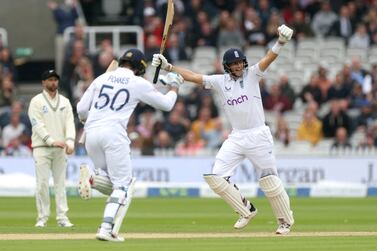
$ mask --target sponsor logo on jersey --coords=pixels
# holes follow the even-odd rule
[[[227,102],[228,105],[232,106],[236,105],[241,104],[246,101],[248,101],[248,96],[246,95],[241,95],[240,97],[232,99],[228,99]]]

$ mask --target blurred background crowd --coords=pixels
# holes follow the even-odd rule
[[[184,66],[205,74],[223,73],[222,56],[223,50],[232,47],[242,48],[248,57],[249,65],[257,62],[276,39],[278,26],[283,22],[294,29],[294,40],[287,44],[279,58],[266,73],[266,78],[260,82],[266,115],[266,122],[274,133],[277,152],[306,153],[330,153],[335,151],[352,152],[373,152],[377,147],[377,0],[332,1],[314,0],[174,0],[175,6],[174,22],[165,54],[170,62]],[[94,25],[139,25],[144,31],[144,51],[149,62],[154,53],[158,53],[162,38],[167,0],[120,1],[119,18],[108,20],[99,18],[97,5],[99,1],[83,0],[79,2],[72,0],[61,3],[49,1],[46,7],[51,10],[52,18],[48,21],[56,23],[56,46],[56,68],[61,74],[60,89],[71,101],[73,108],[92,81],[105,71],[112,59],[117,57],[114,52],[112,41],[106,38],[100,41],[96,53],[89,53],[88,37],[84,27]],[[181,94],[173,110],[169,113],[162,113],[142,103],[138,106],[129,123],[128,131],[134,154],[147,155],[168,155],[187,156],[211,154],[217,150],[229,133],[229,128],[224,119],[221,107],[214,93],[188,84]],[[17,93],[18,73],[9,46],[0,43],[0,143],[1,155],[12,156],[31,156],[30,144],[31,126],[26,113],[28,101],[20,99]],[[73,25],[74,31],[68,40],[61,39],[65,29]],[[85,155],[84,147],[77,145],[76,155]],[[150,80],[154,70],[150,68],[145,77]],[[82,131],[82,125],[77,121],[78,138]]]

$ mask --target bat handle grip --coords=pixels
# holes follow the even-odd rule
[[[161,67],[161,63],[156,69],[154,76],[153,83],[156,84],[158,79],[159,74]]]

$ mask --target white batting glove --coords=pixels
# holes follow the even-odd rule
[[[171,72],[166,75],[161,75],[159,76],[159,80],[165,85],[170,85],[168,86],[179,88],[184,82],[184,81],[183,77],[179,74],[175,72]]]
[[[284,25],[279,26],[278,29],[279,39],[278,37],[279,42],[284,44],[284,43],[288,42],[291,38],[293,34],[293,30],[287,26],[283,24]]]
[[[170,71],[172,66],[162,54],[154,54],[153,57],[152,62],[152,66],[157,67],[160,65],[161,65],[161,68],[166,71]]]

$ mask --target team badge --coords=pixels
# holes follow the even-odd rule
[[[43,114],[44,113],[48,113],[48,109],[47,106],[43,106],[42,109]]]
[[[244,83],[243,80],[240,80],[240,86],[243,90],[244,87]]]

